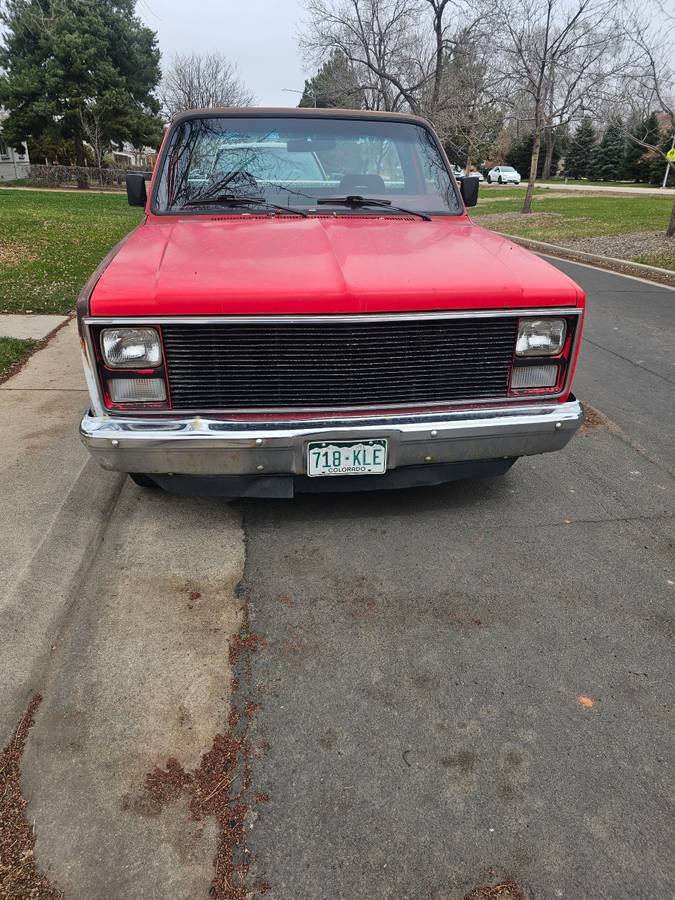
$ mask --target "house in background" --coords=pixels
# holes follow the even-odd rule
[[[112,158],[115,165],[121,167],[127,166],[131,168],[141,168],[152,169],[156,160],[157,151],[151,147],[135,148],[129,142],[125,142],[120,148],[112,150]]]
[[[2,121],[7,114],[0,108],[0,182],[7,181],[12,181],[28,177],[29,173],[30,162],[28,150],[26,143],[24,142],[18,151],[7,145],[3,139],[2,132]]]
[[[20,151],[6,145],[0,132],[0,182],[13,181],[29,177],[30,163],[27,146],[24,142]]]

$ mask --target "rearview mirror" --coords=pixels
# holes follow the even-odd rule
[[[336,141],[332,139],[320,139],[315,140],[301,139],[295,139],[287,141],[287,151],[290,153],[323,152],[336,149]]]
[[[479,179],[475,176],[463,176],[458,179],[462,198],[466,207],[473,207],[477,205],[479,188]]]
[[[143,207],[146,205],[147,197],[145,178],[143,174],[135,173],[128,173],[126,176],[126,186],[128,202],[129,206],[138,206]]]

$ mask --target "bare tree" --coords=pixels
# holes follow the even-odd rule
[[[215,52],[208,54],[176,54],[163,78],[160,90],[162,102],[169,115],[173,115],[183,110],[193,108],[232,107],[253,105],[257,100],[241,80],[236,66],[220,53]]]
[[[433,122],[442,139],[470,161],[477,149],[493,142],[498,128],[494,99],[495,69],[491,64],[487,29],[480,24],[482,16],[467,0],[305,0],[305,8],[308,14],[300,44],[311,61],[320,65],[328,53],[337,53],[346,60],[358,84],[358,92],[366,108],[409,111],[426,116]]]
[[[314,62],[319,63],[330,53],[336,50],[350,63],[358,79],[368,108],[390,110],[397,110],[406,106],[414,112],[420,112],[416,91],[427,79],[428,73],[419,74],[415,80],[412,72],[420,66],[417,54],[415,27],[420,6],[419,0],[306,0],[305,5],[308,17],[300,45]]]
[[[497,59],[514,85],[527,94],[533,122],[533,141],[528,184],[522,212],[530,212],[543,136],[546,130],[558,128],[589,109],[595,98],[601,96],[603,86],[629,68],[623,25],[618,14],[623,0],[495,0],[495,17],[502,23],[505,40],[497,42]]]
[[[661,120],[661,128],[671,140],[671,147],[675,147],[675,73],[669,62],[675,25],[657,29],[638,22],[631,35],[631,41],[637,52],[633,66],[618,83],[615,96],[609,100],[614,102],[614,106],[628,111],[627,118],[636,121],[645,121],[651,112],[656,112]],[[652,136],[634,129],[626,131],[626,137],[652,155],[663,159],[665,174],[662,187],[666,186],[670,165],[663,144]],[[675,201],[665,235],[675,237]],[[675,22],[675,16],[670,19]]]
[[[358,74],[362,89],[368,93],[368,106],[388,110],[406,109],[434,118],[447,98],[447,70],[453,54],[459,48],[459,37],[469,34],[479,21],[477,14],[471,12],[467,0],[305,0],[305,8],[308,14],[300,44],[312,61],[320,64],[328,52],[339,51]]]
[[[101,170],[104,155],[109,146],[109,141],[105,140],[101,117],[98,109],[95,103],[91,102],[85,102],[84,108],[81,107],[78,111],[80,122],[85,139],[94,154],[97,168]]]
[[[484,27],[471,22],[455,32],[443,62],[442,77],[438,89],[434,83],[435,94],[425,112],[429,115],[446,146],[467,167],[482,163],[490,147],[496,140],[503,123],[501,104],[496,100],[501,94],[501,78],[498,68],[494,66],[489,32]]]

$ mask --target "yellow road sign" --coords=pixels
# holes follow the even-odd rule
[[[674,147],[667,151],[666,156],[667,160],[671,162],[675,162],[675,147]]]

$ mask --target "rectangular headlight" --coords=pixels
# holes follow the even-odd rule
[[[516,350],[516,356],[522,357],[533,356],[548,356],[560,354],[564,346],[566,334],[566,321],[562,318],[520,319]]]
[[[127,403],[159,401],[165,401],[167,397],[165,382],[160,378],[130,377],[132,378],[110,378],[107,383],[111,399],[115,403]]]
[[[153,368],[159,366],[162,360],[161,344],[158,331],[153,328],[106,328],[101,331],[100,340],[101,351],[106,365],[113,368]]]

